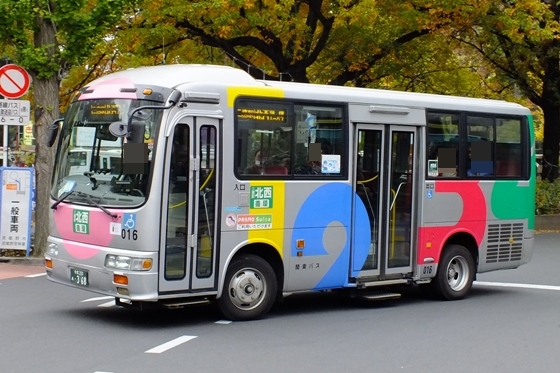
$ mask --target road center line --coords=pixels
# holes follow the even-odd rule
[[[542,285],[527,284],[511,283],[489,282],[474,281],[474,285],[494,287],[502,287],[521,288],[528,289],[547,290],[560,291],[560,286]]]
[[[197,336],[191,336],[185,335],[155,347],[149,350],[145,351],[145,353],[151,353],[158,354],[166,351],[179,345],[189,341],[193,339],[197,338]]]

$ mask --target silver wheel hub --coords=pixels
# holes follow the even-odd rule
[[[262,303],[266,289],[266,284],[262,275],[262,274],[254,269],[248,268],[239,271],[233,276],[229,284],[228,293],[233,305],[242,310],[250,310],[256,308]]]
[[[447,277],[448,283],[451,289],[455,291],[460,291],[467,285],[469,276],[470,275],[469,271],[470,271],[467,261],[464,257],[460,256],[455,256],[449,263],[447,270]]]

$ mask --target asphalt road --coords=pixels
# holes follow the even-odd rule
[[[71,373],[194,372],[427,372],[469,372],[554,372],[560,365],[560,275],[560,233],[546,233],[537,235],[537,245],[531,263],[518,269],[479,275],[470,297],[462,301],[444,302],[427,299],[415,288],[407,289],[400,300],[368,303],[342,298],[332,293],[295,294],[286,298],[284,303],[275,307],[265,320],[229,323],[211,306],[179,310],[142,312],[117,308],[112,300],[90,293],[50,283],[45,276],[35,274],[0,280],[0,373],[65,372]]]

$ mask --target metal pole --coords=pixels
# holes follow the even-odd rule
[[[8,125],[4,124],[3,127],[3,165],[4,167],[8,166]]]

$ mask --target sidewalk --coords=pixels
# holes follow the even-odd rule
[[[40,258],[0,258],[0,280],[11,278],[19,277],[43,273],[45,272],[44,264],[44,260]]]

